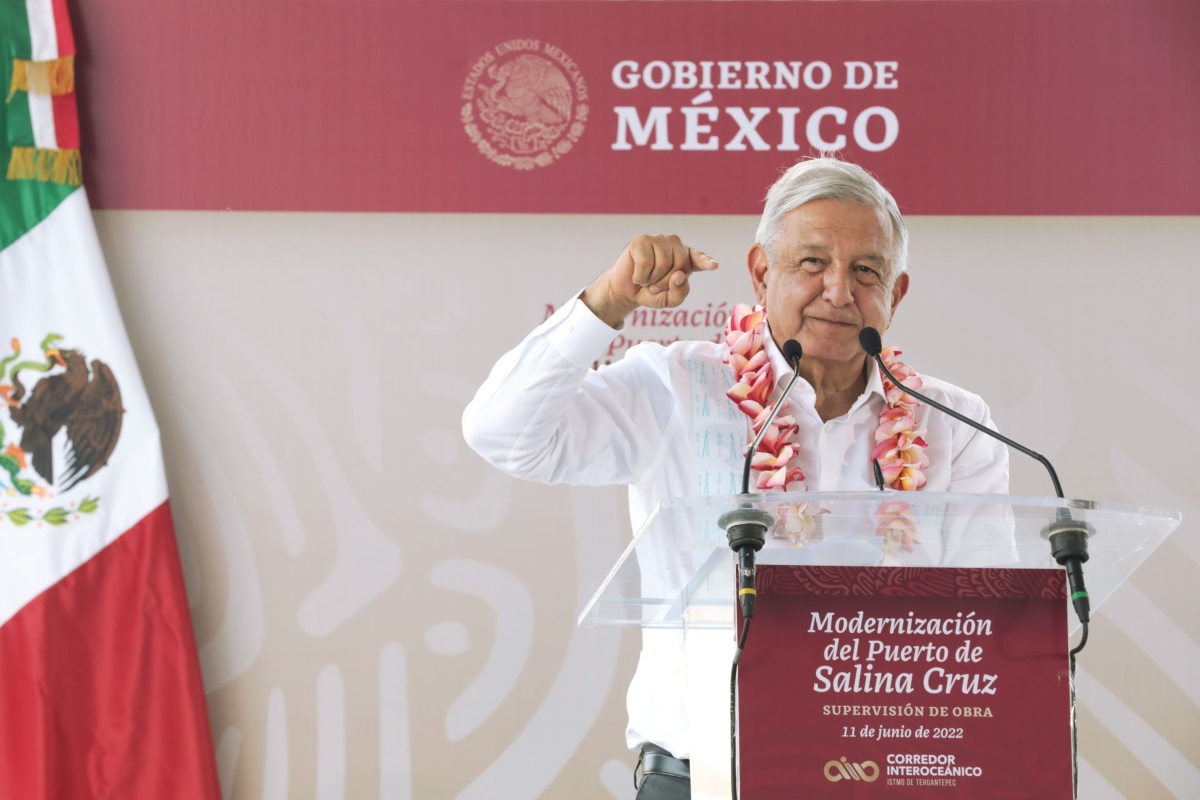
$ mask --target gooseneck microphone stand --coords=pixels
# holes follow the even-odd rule
[[[1050,542],[1052,556],[1066,571],[1071,601],[1081,625],[1082,630],[1079,644],[1069,652],[1071,707],[1073,781],[1074,793],[1078,796],[1077,737],[1075,704],[1076,696],[1075,684],[1076,656],[1087,645],[1090,616],[1090,600],[1085,586],[1082,564],[1088,560],[1088,537],[1095,531],[1089,524],[1073,519],[1069,509],[1060,507],[1056,512],[1057,519],[1043,528],[1040,534]],[[1058,498],[1065,499],[1056,471],[1044,456],[953,410],[904,385],[888,368],[881,356],[882,342],[879,332],[871,326],[860,330],[859,341],[865,352],[873,358],[883,373],[905,393],[939,410],[977,430],[1033,458],[1043,465],[1048,472]]]
[[[773,423],[799,377],[799,364],[803,351],[797,341],[788,339],[781,348],[784,356],[792,367],[794,374],[749,447],[745,458],[739,507],[724,514],[718,519],[718,525],[726,532],[729,545],[738,555],[737,577],[738,581],[738,597],[743,619],[742,629],[731,666],[730,701],[731,785],[733,800],[738,799],[737,770],[736,679],[739,662],[745,647],[756,598],[756,553],[764,546],[766,534],[775,521],[771,515],[753,507],[754,497],[749,490],[752,460],[766,432]]]

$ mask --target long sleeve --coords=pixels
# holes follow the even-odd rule
[[[1009,455],[1007,446],[1001,442],[961,423],[955,423],[965,436],[961,447],[956,441],[952,456],[949,492],[987,494],[1007,494],[1009,490]],[[961,412],[991,429],[996,430],[986,403],[979,396],[972,395],[972,408]]]
[[[469,446],[491,464],[512,476],[545,482],[590,485],[634,483],[652,454],[661,447],[663,429],[676,407],[657,347],[634,347],[621,362],[593,371],[590,365],[603,354],[617,334],[577,299],[571,300],[500,359],[463,414],[463,434]]]

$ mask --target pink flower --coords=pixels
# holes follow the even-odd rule
[[[758,476],[757,487],[761,490],[768,490],[783,487],[786,476],[786,465],[773,470],[769,469],[761,471]]]
[[[915,491],[924,487],[926,483],[926,479],[923,473],[915,467],[905,465],[894,483],[893,488],[905,491]]]
[[[877,441],[892,438],[896,435],[916,429],[915,417],[910,410],[902,408],[892,408],[880,415],[880,424],[876,430],[875,437]]]
[[[748,361],[742,371],[757,371],[763,367],[769,365],[769,358],[765,349],[762,349]]]
[[[799,425],[795,423],[794,418],[789,415],[785,415],[776,418],[775,425],[780,428],[780,434],[784,439],[789,439],[799,432]]]
[[[808,512],[808,503],[786,503],[781,505],[777,511],[776,523],[772,532],[772,538],[787,539],[796,545],[802,546],[811,542],[816,535],[816,525],[814,515]]]
[[[744,355],[750,351],[750,347],[752,340],[748,335],[740,333],[734,333],[727,336],[727,341],[731,354]]]
[[[771,468],[776,468],[780,466],[785,465],[796,455],[795,450],[791,444],[786,444],[777,453],[772,451],[764,451],[760,443],[760,447],[752,459],[752,468],[762,469]]]
[[[884,516],[891,518],[901,514],[904,514],[911,510],[911,505],[904,501],[900,500],[891,500],[883,502],[877,507],[875,512],[877,517]]]
[[[913,552],[913,545],[921,543],[916,537],[915,530],[909,529],[899,525],[887,526],[883,531],[878,534],[884,538],[884,551],[889,554],[894,552],[898,549],[902,549],[906,552]]]
[[[881,471],[884,484],[892,488],[897,488],[894,484],[904,468],[902,464],[893,462],[886,463],[880,462]]]
[[[780,435],[780,430],[778,426],[774,424],[765,432],[759,446],[759,452],[767,452],[773,454],[777,453],[781,445],[785,442],[784,438]]]
[[[920,404],[916,399],[905,393],[902,389],[892,385],[888,382],[885,394],[888,405],[893,406],[899,406],[914,407]],[[920,387],[919,378],[917,381],[918,385],[909,387],[916,389]],[[909,385],[911,380],[904,384]]]
[[[751,386],[740,380],[727,390],[727,397],[735,402],[739,404],[747,398],[751,390]]]
[[[878,522],[876,534],[884,539],[884,554],[895,552],[898,548],[910,553],[914,550],[913,545],[920,543],[916,535],[917,521],[911,513],[911,505],[901,501],[889,501],[880,505],[876,510],[875,514]]]
[[[773,406],[764,405],[758,413],[752,416],[752,427],[756,433],[760,430],[762,426],[773,410]],[[776,425],[781,418],[776,417]]]
[[[773,388],[773,378],[772,371],[768,366],[757,373],[754,378],[747,397],[761,404],[765,405],[769,399],[770,394]]]
[[[745,304],[734,304],[730,318],[729,329],[743,332],[751,330],[762,322],[765,318],[765,308],[758,306],[752,306]]]
[[[894,460],[898,438],[894,436],[890,438],[880,441],[872,452],[871,457],[874,460],[885,460],[890,461]]]
[[[765,311],[739,305],[735,309],[726,332],[726,342],[732,352],[743,354],[751,352],[757,352],[761,346],[765,330],[763,320],[765,316]],[[738,315],[738,308],[743,309],[749,309],[749,313]]]
[[[788,468],[784,466],[772,471],[765,471],[760,473],[758,481],[758,488],[767,491],[786,491],[786,487],[791,483],[804,480],[804,472],[797,467]]]
[[[906,434],[901,434],[890,439],[880,442],[873,451],[871,457],[882,462],[900,461],[906,464],[914,464],[923,465],[927,464],[928,460],[923,451],[926,446],[922,438]],[[923,459],[926,464],[921,464]]]

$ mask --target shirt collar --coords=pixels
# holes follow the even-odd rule
[[[766,339],[766,348],[776,382],[776,391],[781,392],[793,376],[794,371],[777,346],[771,334],[768,321],[768,329]],[[868,358],[868,382],[862,395],[855,402],[848,413],[852,413],[864,403],[870,400],[874,394],[882,399],[886,399],[880,371],[874,359]],[[793,388],[792,392],[811,399],[810,404],[815,402],[815,390],[802,376]]]

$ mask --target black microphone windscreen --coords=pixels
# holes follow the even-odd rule
[[[802,357],[802,349],[800,344],[794,339],[789,339],[783,344],[782,353],[789,364],[793,364]]]
[[[860,344],[869,356],[874,357],[880,354],[882,350],[882,341],[879,333],[875,328],[867,326],[860,330],[859,337]]]

